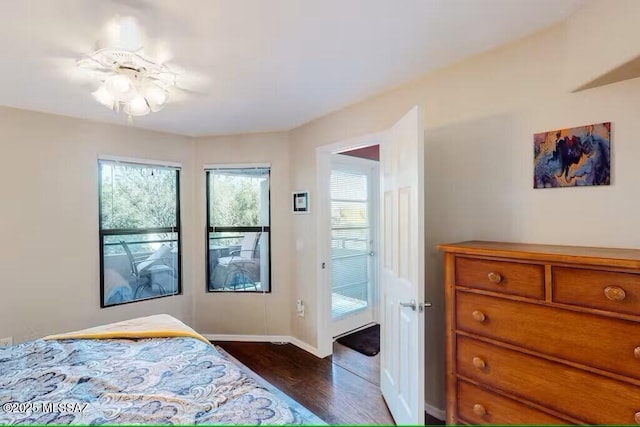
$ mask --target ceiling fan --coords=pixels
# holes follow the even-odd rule
[[[179,74],[162,60],[147,56],[144,51],[145,37],[141,27],[133,16],[121,17],[117,16],[105,25],[103,32],[102,48],[85,55],[77,61],[77,67],[89,74],[91,78],[99,83],[99,88],[92,93],[97,102],[114,111],[122,111],[129,116],[143,116],[152,112],[160,111],[169,101],[171,90],[177,87]]]

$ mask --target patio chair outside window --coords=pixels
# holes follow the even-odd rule
[[[158,281],[159,275],[168,274],[173,279],[176,274],[175,269],[169,265],[172,261],[171,248],[163,244],[153,253],[150,256],[136,259],[132,253],[127,243],[123,240],[120,241],[128,257],[131,268],[131,275],[135,278],[136,286],[134,293],[134,299],[136,299],[146,290],[154,293],[154,285],[157,287],[159,295],[164,295],[166,291],[162,284]]]
[[[226,287],[235,290],[240,288],[245,289],[250,286],[257,290],[256,282],[260,282],[259,273],[259,246],[261,232],[245,232],[243,239],[242,244],[239,250],[231,251],[228,256],[219,258],[216,266],[214,272],[213,282],[223,288]]]

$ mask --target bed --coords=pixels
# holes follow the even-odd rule
[[[157,315],[56,336],[51,336],[0,349],[0,424],[302,424],[325,424],[322,420],[277,390],[268,386],[244,367],[235,363],[215,349],[207,340],[173,317],[166,315]]]

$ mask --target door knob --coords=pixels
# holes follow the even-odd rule
[[[399,302],[400,306],[410,308],[411,308],[414,312],[417,308],[419,312],[423,312],[425,307],[430,307],[433,305],[429,302],[420,303],[416,303],[416,301],[412,299],[410,302]]]
[[[417,307],[416,302],[416,301],[412,299],[410,302],[399,302],[400,306],[407,308],[411,308],[412,311],[415,311]]]

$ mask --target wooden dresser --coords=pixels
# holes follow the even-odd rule
[[[640,250],[595,248],[472,241],[438,246],[445,253],[447,360],[447,424],[640,424]]]

